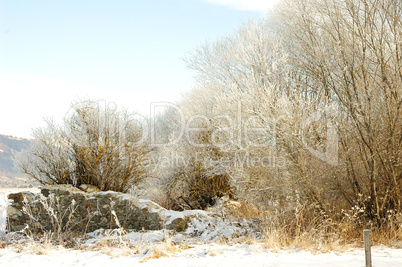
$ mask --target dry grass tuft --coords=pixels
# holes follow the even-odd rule
[[[85,250],[98,251],[102,253],[112,257],[121,256],[131,256],[137,254],[141,253],[140,252],[135,245],[128,241],[123,243],[119,240],[115,239],[109,239],[105,238],[100,240],[95,244],[91,246],[81,246],[81,249]]]
[[[54,247],[50,239],[43,239],[41,240],[29,240],[26,242],[16,244],[14,247],[15,248],[17,253],[26,253],[40,255],[50,255],[51,251]]]
[[[148,260],[153,259],[157,259],[163,257],[169,257],[181,252],[182,250],[181,246],[185,249],[187,249],[192,248],[187,245],[182,245],[176,246],[170,239],[166,239],[163,243],[156,244],[146,249],[145,252],[146,256],[140,261],[142,263]]]
[[[242,201],[240,206],[235,209],[233,209],[233,211],[232,215],[235,216],[239,216],[246,219],[260,218],[262,216],[263,212],[255,207],[255,206],[245,201]]]
[[[209,256],[213,256],[211,257],[218,255],[213,251],[208,251],[205,253]]]
[[[152,249],[147,251],[147,255],[139,262],[142,263],[143,263],[151,259],[157,259],[163,257],[169,257],[169,254],[165,252],[165,251],[158,248],[154,248]]]
[[[187,245],[189,244],[183,243],[182,242],[179,246],[179,249],[183,250],[187,250],[192,248],[194,247]]]
[[[0,241],[0,249],[3,249],[11,245],[11,242],[3,240],[4,241]]]

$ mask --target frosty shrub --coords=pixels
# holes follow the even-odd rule
[[[205,209],[215,203],[216,199],[225,196],[234,197],[234,193],[226,167],[218,162],[226,156],[219,143],[226,142],[227,138],[226,134],[216,127],[218,122],[212,118],[210,113],[211,109],[206,97],[197,95],[197,91],[186,97],[179,106],[174,107],[181,112],[170,108],[161,113],[157,119],[157,124],[159,143],[168,144],[161,147],[156,151],[158,156],[155,160],[155,181],[151,188],[158,188],[159,194],[153,199],[166,208],[178,210],[187,209]]]
[[[230,177],[226,174],[216,174],[208,172],[208,170],[204,168],[201,162],[191,159],[187,167],[182,169],[176,169],[172,176],[171,176],[167,185],[166,190],[174,204],[171,208],[176,209],[205,209],[214,205],[215,205],[217,199],[225,196],[234,197],[234,193],[230,184]]]
[[[90,101],[75,103],[65,117],[63,125],[58,125],[47,119],[47,127],[34,130],[33,135],[35,139],[30,150],[23,153],[19,158],[19,165],[23,172],[34,180],[44,184],[69,184],[78,187],[82,184],[96,185],[102,191],[111,190],[121,192],[127,192],[131,187],[144,179],[147,166],[149,162],[147,156],[150,151],[150,147],[143,139],[144,130],[139,122],[134,119],[133,115],[121,110],[101,107],[98,102]]]

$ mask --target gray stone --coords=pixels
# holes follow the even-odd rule
[[[11,231],[18,231],[22,229],[27,225],[32,229],[40,231],[42,229],[53,230],[52,219],[55,213],[63,223],[64,226],[63,231],[83,232],[91,232],[98,229],[114,229],[120,226],[126,229],[141,230],[152,230],[167,229],[177,231],[184,231],[187,227],[189,220],[183,213],[179,212],[166,210],[157,204],[149,200],[137,199],[130,195],[111,191],[100,192],[93,188],[84,186],[83,191],[70,185],[47,185],[42,189],[40,194],[35,194],[24,192],[8,195],[9,199],[14,199],[7,210],[8,216],[8,229]],[[26,204],[26,210],[30,211],[35,219],[33,222],[23,209]],[[51,209],[45,209],[50,206],[53,210],[53,214]],[[23,204],[25,198],[28,202]]]
[[[20,209],[16,208],[11,205],[7,207],[7,214],[9,218],[17,218],[21,217],[23,213],[22,212]]]

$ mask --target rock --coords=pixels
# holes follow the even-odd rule
[[[121,226],[126,229],[141,230],[152,230],[167,229],[177,231],[184,231],[187,227],[189,219],[180,212],[166,210],[157,204],[149,200],[136,199],[130,195],[111,191],[101,192],[95,187],[86,185],[82,187],[82,190],[69,185],[47,185],[42,189],[40,194],[34,194],[25,192],[14,194],[10,194],[9,198],[13,200],[7,210],[8,216],[8,228],[12,231],[17,231],[28,225],[31,230],[53,230],[53,226],[46,207],[50,205],[53,210],[59,214],[64,214],[65,218],[70,218],[71,231],[78,232],[91,232],[98,229],[113,229]],[[29,217],[23,212],[24,198],[27,199],[29,208],[36,219],[42,227],[32,223]]]
[[[61,184],[63,185],[48,185],[44,186],[41,190],[41,194],[45,196],[46,197],[50,195],[50,194],[61,195],[69,195],[75,193],[81,193],[83,192],[79,189],[71,185],[65,184]]]
[[[90,193],[98,192],[102,191],[96,186],[87,184],[83,184],[79,186],[79,190],[80,189],[85,192]]]
[[[22,210],[14,207],[12,206],[8,206],[7,209],[7,214],[9,218],[17,218],[22,216],[23,214],[22,215]]]
[[[167,229],[176,231],[177,232],[181,232],[185,231],[188,225],[189,219],[190,218],[186,217],[184,218],[177,218],[172,221],[170,225],[167,226]]]
[[[15,202],[22,202],[23,200],[23,194],[21,193],[12,193],[8,195],[8,199],[13,200]]]
[[[15,207],[19,208],[17,209],[22,209],[22,205],[23,205],[24,198],[27,199],[28,202],[30,202],[33,200],[34,196],[34,194],[30,192],[24,191],[25,192],[13,193],[12,193],[8,195],[8,199],[12,200],[13,203],[15,203]]]

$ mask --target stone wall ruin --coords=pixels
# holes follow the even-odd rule
[[[167,210],[149,200],[136,199],[132,195],[110,191],[102,192],[91,186],[83,186],[82,189],[76,188],[71,185],[47,185],[41,189],[40,193],[36,194],[29,192],[23,192],[7,195],[11,202],[7,208],[7,231],[12,232],[20,231],[28,227],[36,231],[53,231],[58,224],[62,223],[64,229],[74,232],[90,232],[100,229],[111,229],[122,228],[130,230],[155,230],[166,229],[180,232],[186,229],[189,219],[180,212]]]

